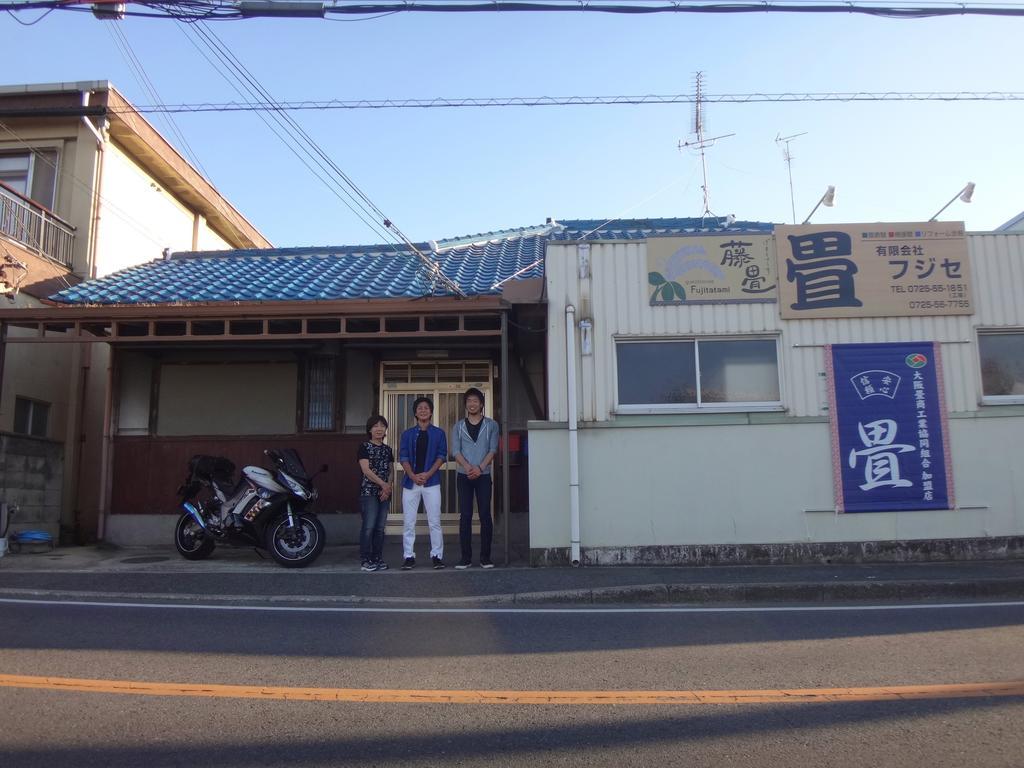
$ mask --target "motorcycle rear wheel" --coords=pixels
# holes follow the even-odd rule
[[[209,556],[215,548],[215,542],[210,536],[196,521],[190,513],[185,513],[179,519],[175,528],[175,546],[181,556],[189,560],[200,560]]]
[[[277,563],[285,567],[294,568],[306,567],[316,560],[323,551],[325,544],[325,530],[315,514],[307,512],[293,515],[295,526],[290,526],[286,515],[272,522],[268,527],[266,535],[266,548]]]

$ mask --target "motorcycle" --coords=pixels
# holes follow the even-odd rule
[[[296,451],[289,449],[263,451],[273,470],[255,466],[245,466],[238,481],[234,481],[235,465],[227,458],[198,454],[189,461],[187,478],[178,491],[184,512],[176,523],[174,538],[177,550],[185,559],[198,560],[208,557],[218,545],[249,546],[267,550],[276,562],[285,567],[298,568],[310,565],[322,553],[325,543],[325,533],[322,523],[306,506],[317,498],[312,476],[308,475]],[[328,470],[325,463],[317,474]]]

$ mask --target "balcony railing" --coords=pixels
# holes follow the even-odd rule
[[[49,211],[0,181],[0,233],[10,237],[43,256],[71,269],[75,234],[75,228]]]

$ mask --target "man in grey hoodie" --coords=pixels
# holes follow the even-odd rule
[[[465,416],[452,427],[450,444],[452,453],[458,465],[457,474],[457,483],[460,518],[461,561],[455,567],[459,570],[470,568],[472,561],[472,531],[473,503],[475,497],[480,521],[480,566],[486,569],[494,567],[491,558],[493,527],[491,514],[492,472],[493,462],[498,450],[499,428],[497,422],[483,415],[484,395],[478,388],[469,388],[464,395]]]

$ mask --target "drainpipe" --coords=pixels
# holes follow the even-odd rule
[[[510,558],[509,532],[510,528],[510,467],[508,447],[508,424],[510,408],[509,387],[510,368],[509,361],[508,309],[503,309],[501,315],[501,367],[500,371],[501,439],[505,446],[498,449],[501,451],[502,491],[502,510],[505,566],[509,566]]]
[[[575,331],[575,308],[570,304],[566,308],[567,409],[568,413],[569,445],[570,537],[570,561],[575,568],[581,564],[580,529],[579,476],[576,371]]]
[[[97,167],[94,175],[95,185],[93,190],[92,213],[92,220],[89,230],[89,240],[87,244],[86,265],[86,278],[96,278],[96,253],[98,238],[98,229],[100,221],[101,195],[101,186],[103,173],[105,152],[105,143],[103,137],[86,115],[81,116],[82,122],[95,137],[97,144]],[[90,96],[90,91],[82,91],[82,108],[88,107]]]
[[[92,343],[80,343],[78,347],[79,379],[77,387],[73,387],[73,394],[76,398],[77,406],[73,436],[69,439],[74,461],[72,478],[68,497],[72,508],[72,524],[75,535],[76,543],[84,543],[86,536],[81,520],[83,507],[80,492],[84,452],[85,409],[88,391],[88,381],[92,364]]]
[[[90,343],[81,343],[79,362],[80,386],[77,391],[78,399],[74,439],[75,461],[71,492],[71,498],[75,515],[74,523],[80,537],[87,535],[80,528],[82,462],[85,451],[84,433],[86,421],[88,382],[92,365],[93,351]],[[97,151],[96,166],[93,176],[92,204],[91,217],[86,246],[86,261],[80,273],[87,279],[95,278],[97,273],[97,257],[98,231],[101,215],[101,191],[105,154],[105,142],[103,136],[86,115],[82,115],[81,122],[95,138]],[[101,480],[98,503],[99,509],[97,521],[97,539],[102,540],[105,533],[105,522],[103,508],[106,503],[105,481]],[[92,91],[85,90],[81,95],[82,108],[88,107]],[[101,456],[101,466],[106,463],[105,451]],[[104,439],[103,445],[105,450],[106,443]]]
[[[111,437],[112,431],[114,375],[116,356],[116,349],[111,348],[109,358],[106,381],[102,436],[100,463],[100,481],[97,504],[98,508],[97,531],[97,539],[103,541],[106,537],[106,526],[110,508],[111,460]]]

